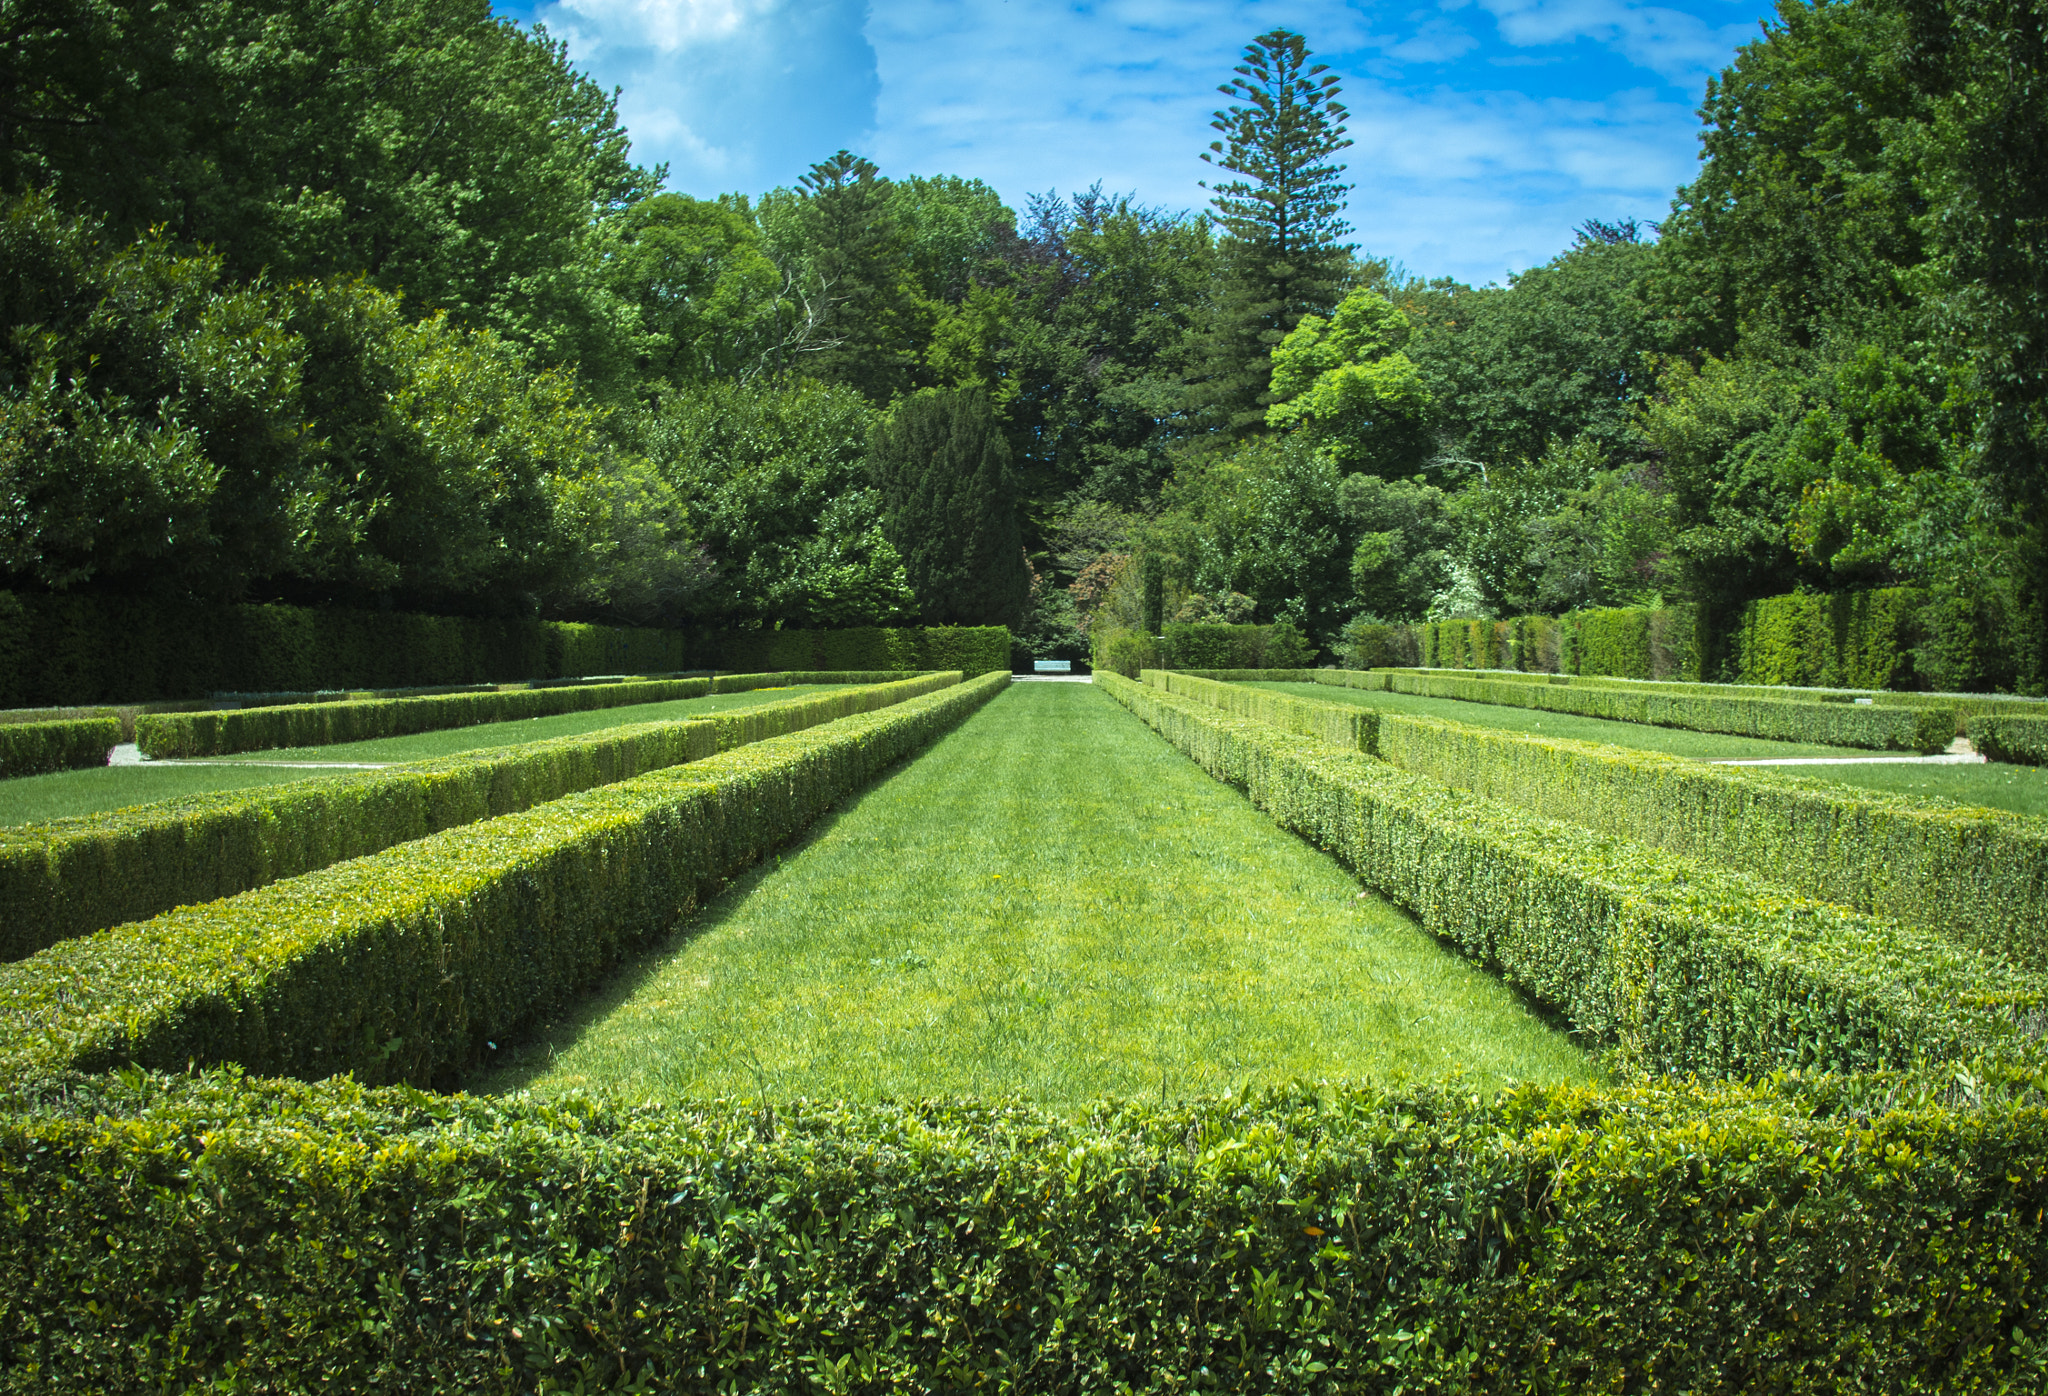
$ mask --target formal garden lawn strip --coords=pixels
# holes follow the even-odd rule
[[[1435,1076],[1461,1069],[1489,1087],[1508,1079],[1595,1079],[1597,1069],[1504,985],[1445,950],[1417,926],[1191,764],[1092,686],[1016,685],[919,759],[836,814],[804,846],[711,904],[680,944],[649,957],[581,1011],[546,1030],[485,1088],[602,1089],[637,1099],[756,1095],[869,1099],[1020,1092],[1041,1102],[1206,1093],[1291,1078]]]

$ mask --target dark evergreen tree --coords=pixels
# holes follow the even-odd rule
[[[1349,146],[1338,77],[1321,64],[1313,64],[1303,36],[1277,28],[1248,45],[1236,77],[1218,90],[1240,104],[1216,112],[1212,127],[1223,134],[1201,158],[1239,177],[1212,185],[1212,218],[1222,231],[1219,286],[1202,371],[1202,400],[1234,436],[1260,431],[1269,397],[1271,350],[1308,314],[1329,314],[1342,297],[1350,247],[1340,241],[1351,229],[1340,217],[1348,189],[1336,154]]]
[[[908,389],[916,358],[914,312],[908,253],[891,212],[892,186],[873,163],[842,149],[802,177],[803,229],[821,322],[815,337],[824,347],[805,356],[803,372],[824,381],[853,387],[877,405]]]
[[[983,389],[922,392],[901,402],[888,420],[876,428],[870,443],[870,467],[883,497],[883,529],[902,557],[924,624],[1017,624],[1030,590],[1008,447]]]

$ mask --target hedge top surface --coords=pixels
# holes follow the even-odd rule
[[[659,921],[635,933],[665,929],[699,881],[724,876],[737,852],[781,830],[781,812],[805,804],[799,769],[886,746],[889,736],[984,700],[995,684],[979,680],[563,798],[517,813],[466,825],[225,899],[65,941],[0,969],[0,1070],[110,1068],[158,1041],[206,1040],[218,1050],[256,1045],[280,1062],[362,1070],[387,1061],[399,1079],[425,1079],[479,1015],[505,1029],[533,1006],[522,998],[551,965],[588,947],[542,935],[543,926],[492,919],[542,885],[585,906],[570,906],[586,936],[608,946],[637,915]],[[418,1040],[340,1040],[300,1019],[319,1011],[339,1021],[417,1023]],[[658,906],[613,906],[608,894],[659,859],[689,886],[666,886]],[[687,808],[698,811],[704,847],[676,845],[677,827],[659,822]],[[467,963],[466,975],[418,975],[420,960]],[[362,975],[373,969],[386,977],[363,997]],[[578,985],[545,982],[542,991],[564,996]],[[543,880],[551,867],[567,882]]]

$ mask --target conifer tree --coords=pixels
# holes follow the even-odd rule
[[[902,556],[924,624],[1018,624],[1029,593],[1030,577],[1024,555],[1009,449],[983,388],[923,392],[902,401],[871,438],[870,467],[883,498],[883,531]]]
[[[873,163],[842,149],[801,177],[805,239],[822,316],[817,336],[827,346],[807,356],[804,372],[823,381],[854,387],[878,405],[907,389],[914,360],[913,319],[907,254],[890,210],[892,186]]]
[[[1219,252],[1219,287],[1203,364],[1202,398],[1234,436],[1259,431],[1270,400],[1271,352],[1306,314],[1329,315],[1341,297],[1350,247],[1340,241],[1351,229],[1340,217],[1349,186],[1341,181],[1345,167],[1333,157],[1349,146],[1338,76],[1313,63],[1303,36],[1276,28],[1248,45],[1232,80],[1217,89],[1238,104],[1216,112],[1211,126],[1221,134],[1201,159],[1239,177],[1212,185],[1212,220],[1224,235]]]

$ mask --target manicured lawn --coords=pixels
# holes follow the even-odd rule
[[[1285,833],[1091,686],[1017,684],[931,750],[824,822],[805,844],[735,884],[680,937],[594,996],[580,1015],[541,1031],[478,1088],[601,1089],[640,1099],[748,1095],[875,1098],[1020,1092],[1046,1103],[1111,1095],[1206,1093],[1289,1078],[1436,1076],[1462,1066],[1479,1087],[1509,1079],[1592,1079],[1598,1068],[1496,980],[1446,951],[1404,915],[1360,890],[1335,862]]]
[[[283,783],[330,774],[317,770],[185,766],[157,767],[139,766],[93,768],[0,780],[0,825],[14,825],[117,809],[222,790]]]
[[[1830,756],[1865,761],[1877,753],[1862,749],[1775,742],[1467,701],[1365,691],[1311,683],[1263,683],[1258,686],[1302,696],[1539,735],[1596,742],[1701,759]],[[1776,768],[1802,777],[1919,796],[1932,796],[2030,815],[2048,815],[2048,770],[1991,763],[1979,765],[1927,765],[1872,762],[1851,766]]]
[[[640,722],[678,719],[831,691],[838,686],[808,685],[589,711],[330,746],[245,753],[197,764],[103,767],[0,780],[0,826],[100,812],[214,791],[283,783],[326,775],[329,771],[231,763],[273,761],[406,762],[519,743],[580,734]]]
[[[1808,778],[1840,782],[1860,787],[1917,796],[1929,796],[2035,816],[2048,816],[2048,770],[1996,763],[1977,765],[1940,766],[1880,764],[1789,769]]]

